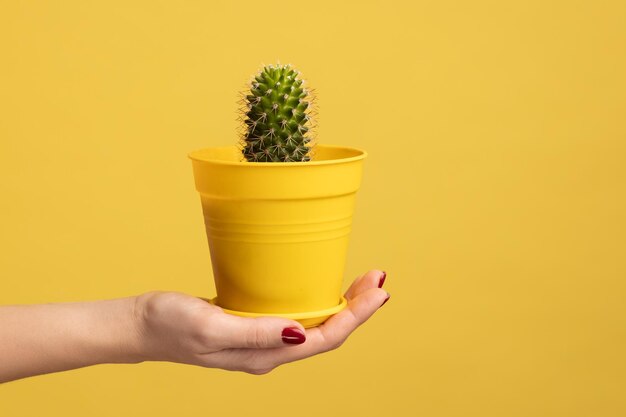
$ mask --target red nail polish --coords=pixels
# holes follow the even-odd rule
[[[294,327],[283,328],[282,335],[282,339],[284,343],[289,344],[301,344],[306,341],[306,337],[304,333],[298,328]]]
[[[383,285],[385,281],[386,277],[386,273],[387,272],[383,271],[382,276],[381,276],[379,281],[378,288],[382,288]]]
[[[383,302],[379,308],[381,307],[390,299],[390,295],[388,294],[386,298]]]

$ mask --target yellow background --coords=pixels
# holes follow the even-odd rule
[[[218,415],[505,416],[625,416],[626,408],[626,3],[591,1],[348,2],[107,1],[1,2],[0,20],[0,303],[33,303],[108,298],[165,288],[209,297],[214,294],[199,199],[194,189],[188,150],[235,142],[237,92],[262,62],[292,62],[317,90],[320,115],[319,142],[365,148],[370,153],[358,202],[345,282],[371,268],[387,269],[391,301],[339,350],[283,367],[263,377],[171,364],[107,365],[0,385],[0,416]]]

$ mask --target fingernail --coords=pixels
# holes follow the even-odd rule
[[[284,343],[289,344],[301,344],[306,341],[306,337],[304,333],[299,328],[295,327],[288,327],[283,329],[282,334],[282,339]]]
[[[390,295],[388,294],[386,298],[383,302],[379,308],[386,304],[389,299],[390,299]]]
[[[379,281],[378,288],[382,288],[383,285],[385,281],[386,277],[386,273],[387,272],[383,271],[382,276],[381,276]]]

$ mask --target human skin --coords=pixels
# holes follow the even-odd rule
[[[318,327],[305,330],[300,323],[288,319],[273,317],[245,318],[224,313],[222,309],[199,298],[176,292],[151,292],[133,297],[91,302],[8,306],[0,306],[0,383],[36,375],[62,371],[103,363],[139,363],[145,361],[167,361],[244,372],[259,375],[267,373],[278,366],[338,348],[353,331],[373,315],[389,298],[389,294],[381,288],[386,276],[385,272],[373,270],[356,279],[345,294],[349,305]]]

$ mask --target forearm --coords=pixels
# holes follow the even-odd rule
[[[140,345],[140,333],[135,310],[135,297],[91,302],[0,307],[0,383],[29,376],[78,368],[103,363],[136,363],[142,360]]]

